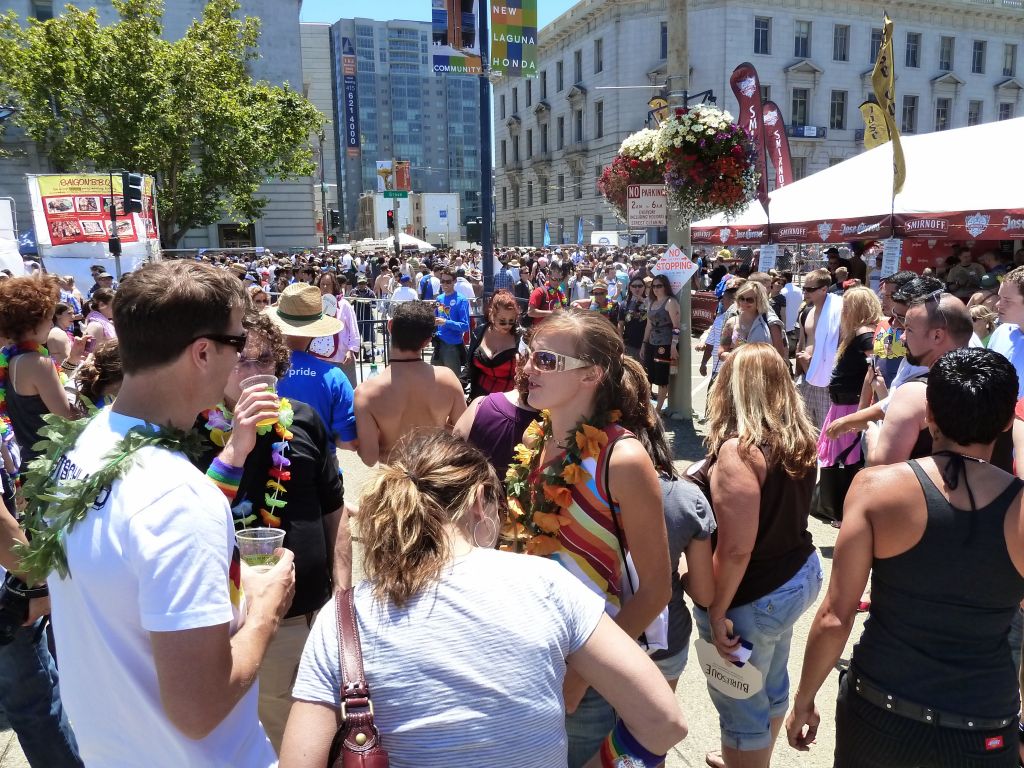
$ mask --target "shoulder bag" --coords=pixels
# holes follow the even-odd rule
[[[364,672],[361,650],[355,614],[353,590],[349,588],[336,594],[336,603],[341,679],[340,696],[341,722],[332,742],[327,763],[328,768],[389,768],[389,756],[382,746],[379,734],[374,722],[374,710]]]

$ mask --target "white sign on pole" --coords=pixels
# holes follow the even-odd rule
[[[891,238],[883,241],[883,246],[882,263],[880,271],[880,277],[885,278],[899,271],[902,251],[902,239]]]
[[[672,244],[655,265],[653,273],[667,277],[671,284],[673,295],[681,292],[697,269],[697,265],[687,257],[679,247]]]
[[[759,255],[758,268],[758,272],[767,272],[776,267],[778,256],[778,244],[765,244],[760,247]]]
[[[667,192],[664,185],[627,185],[627,223],[630,228],[662,227],[667,225]]]

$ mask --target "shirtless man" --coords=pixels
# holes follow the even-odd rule
[[[833,360],[839,343],[838,334],[839,324],[835,323],[835,332],[825,339],[826,348],[817,348],[816,339],[817,326],[832,310],[831,305],[835,302],[841,303],[841,298],[827,293],[831,283],[829,272],[822,268],[807,274],[803,287],[804,302],[811,308],[800,325],[800,336],[796,356],[797,370],[801,374],[798,386],[808,414],[815,426],[820,429],[831,405],[828,390]]]
[[[390,324],[391,345],[390,364],[378,377],[365,381],[356,388],[355,409],[359,456],[367,466],[373,466],[380,461],[387,463],[392,449],[402,437],[419,427],[452,429],[466,408],[463,388],[455,374],[445,366],[433,366],[421,360],[421,352],[431,341],[435,327],[434,308],[432,303],[417,301],[399,303]]]

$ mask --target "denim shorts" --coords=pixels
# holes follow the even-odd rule
[[[822,585],[823,574],[817,553],[813,552],[798,572],[787,582],[769,594],[750,603],[730,609],[726,615],[733,622],[734,632],[753,645],[750,663],[763,673],[764,681],[762,690],[748,699],[733,699],[708,686],[709,694],[718,712],[723,746],[743,751],[754,751],[771,746],[771,720],[785,715],[788,706],[789,680],[787,667],[794,623],[815,603]],[[700,638],[708,642],[712,641],[707,611],[695,607],[694,619]]]
[[[654,661],[666,680],[676,680],[681,677],[687,663],[689,651],[688,645],[679,652],[671,656]]]

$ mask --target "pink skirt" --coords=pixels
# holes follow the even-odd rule
[[[824,467],[833,466],[837,463],[840,456],[853,444],[853,447],[846,456],[843,462],[847,466],[858,463],[862,460],[861,451],[861,434],[856,432],[845,434],[834,440],[827,437],[826,430],[831,422],[857,411],[859,407],[855,404],[847,405],[840,405],[832,403],[826,417],[817,444],[819,464]]]

